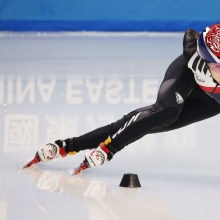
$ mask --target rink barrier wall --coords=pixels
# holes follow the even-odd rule
[[[37,0],[33,1],[21,0],[2,0],[0,3],[0,30],[5,31],[173,31],[183,31],[187,28],[192,28],[201,32],[207,26],[220,21],[219,15],[220,7],[219,0],[211,0],[207,1],[191,0],[189,3],[184,0],[168,0],[170,1],[158,0],[153,1],[147,0],[92,0],[83,0],[79,1],[73,0],[53,0]]]
[[[163,22],[151,21],[96,21],[0,21],[0,30],[3,31],[160,31],[158,32],[169,31],[171,32],[176,31],[183,31],[189,28],[194,29],[198,31],[202,31],[205,27],[217,22],[218,21],[208,22],[201,22],[199,21],[195,22],[173,21],[165,21]]]

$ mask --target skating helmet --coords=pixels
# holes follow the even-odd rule
[[[213,63],[220,63],[220,22],[219,24],[215,24],[210,26],[211,27],[206,27],[204,31],[199,35],[198,42],[198,46],[197,50],[201,58],[202,58],[208,62]]]

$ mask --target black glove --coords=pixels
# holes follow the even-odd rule
[[[197,49],[197,40],[199,36],[199,32],[196,31],[191,29],[187,29],[185,32],[183,42],[183,53],[187,61],[191,60],[190,59],[196,51]]]

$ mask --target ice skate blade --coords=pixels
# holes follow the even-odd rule
[[[38,155],[36,154],[33,160],[32,160],[25,165],[22,169],[27,168],[33,165],[34,164],[41,162],[40,161],[40,159]]]
[[[78,167],[74,169],[74,171],[72,175],[76,175],[80,174],[82,170],[84,170],[88,168],[87,164],[84,162],[82,163],[78,166]]]

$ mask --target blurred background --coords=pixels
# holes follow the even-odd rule
[[[70,219],[75,218],[85,220],[121,219],[184,220],[219,220],[220,216],[220,179],[219,116],[171,132],[149,135],[130,145],[114,156],[112,161],[100,167],[86,170],[79,176],[71,176],[72,171],[84,158],[84,151],[75,156],[58,160],[48,165],[39,164],[25,170],[21,169],[34,155],[38,148],[49,142],[62,138],[78,136],[119,119],[125,114],[137,108],[153,104],[156,98],[158,89],[169,64],[182,53],[182,41],[185,29],[190,28],[201,31],[207,26],[220,21],[219,13],[220,5],[217,0],[205,1],[183,1],[113,0],[76,1],[62,0],[38,0],[34,1],[20,0],[0,0],[0,220],[29,219]],[[124,173],[137,173],[142,187],[136,189],[120,188],[119,184]]]

